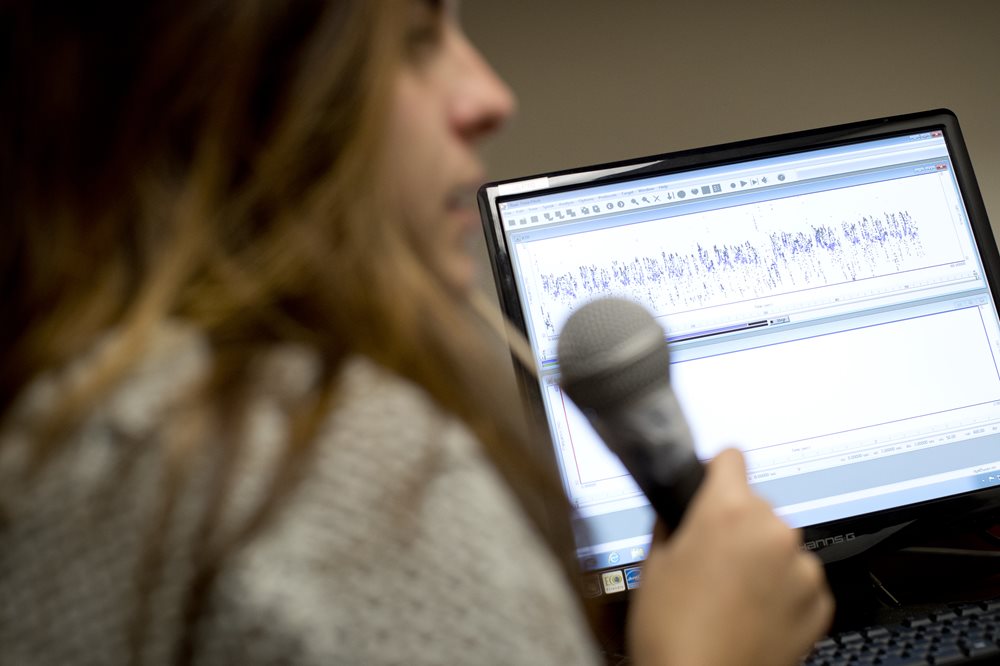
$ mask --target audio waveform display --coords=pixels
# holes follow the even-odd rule
[[[919,224],[907,209],[879,214],[868,214],[836,224],[809,225],[808,231],[767,231],[733,242],[692,242],[684,247],[657,248],[625,258],[620,256],[603,261],[583,263],[569,270],[539,273],[541,295],[545,301],[560,311],[600,295],[619,294],[644,302],[655,312],[670,312],[769,296],[787,292],[891,274],[916,266],[925,255]],[[550,308],[544,308],[544,326],[550,335],[557,333]]]

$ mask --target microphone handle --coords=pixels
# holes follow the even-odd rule
[[[672,483],[655,483],[649,484],[645,487],[637,481],[661,520],[671,533],[679,527],[685,512],[699,486],[704,476],[704,467],[698,459],[692,458],[675,471]]]
[[[583,411],[611,451],[616,454],[647,498],[661,520],[671,532],[678,528],[688,505],[704,477],[704,467],[695,454],[693,440],[673,391],[668,387],[650,392],[625,409],[613,410],[603,415],[591,408]]]

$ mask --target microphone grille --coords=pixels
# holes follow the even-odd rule
[[[669,383],[669,353],[662,328],[645,308],[633,302],[618,298],[603,298],[590,302],[576,310],[565,323],[559,338],[557,353],[562,377],[561,385],[572,400],[581,407],[602,407],[619,403],[654,386]]]

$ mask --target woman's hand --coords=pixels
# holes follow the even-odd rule
[[[829,627],[834,606],[820,562],[813,554],[801,550],[800,532],[788,528],[748,486],[743,456],[735,449],[720,453],[708,466],[705,479],[678,530],[668,540],[655,542],[643,568],[642,583],[632,604],[628,628],[630,651],[636,663],[642,666],[717,666],[795,664]]]

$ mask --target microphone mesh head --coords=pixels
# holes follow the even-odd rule
[[[638,304],[620,298],[605,298],[590,302],[573,313],[564,326],[559,338],[557,354],[562,377],[561,386],[578,406],[586,408],[600,408],[617,404],[652,387],[669,383],[669,354],[663,330],[648,311]]]

